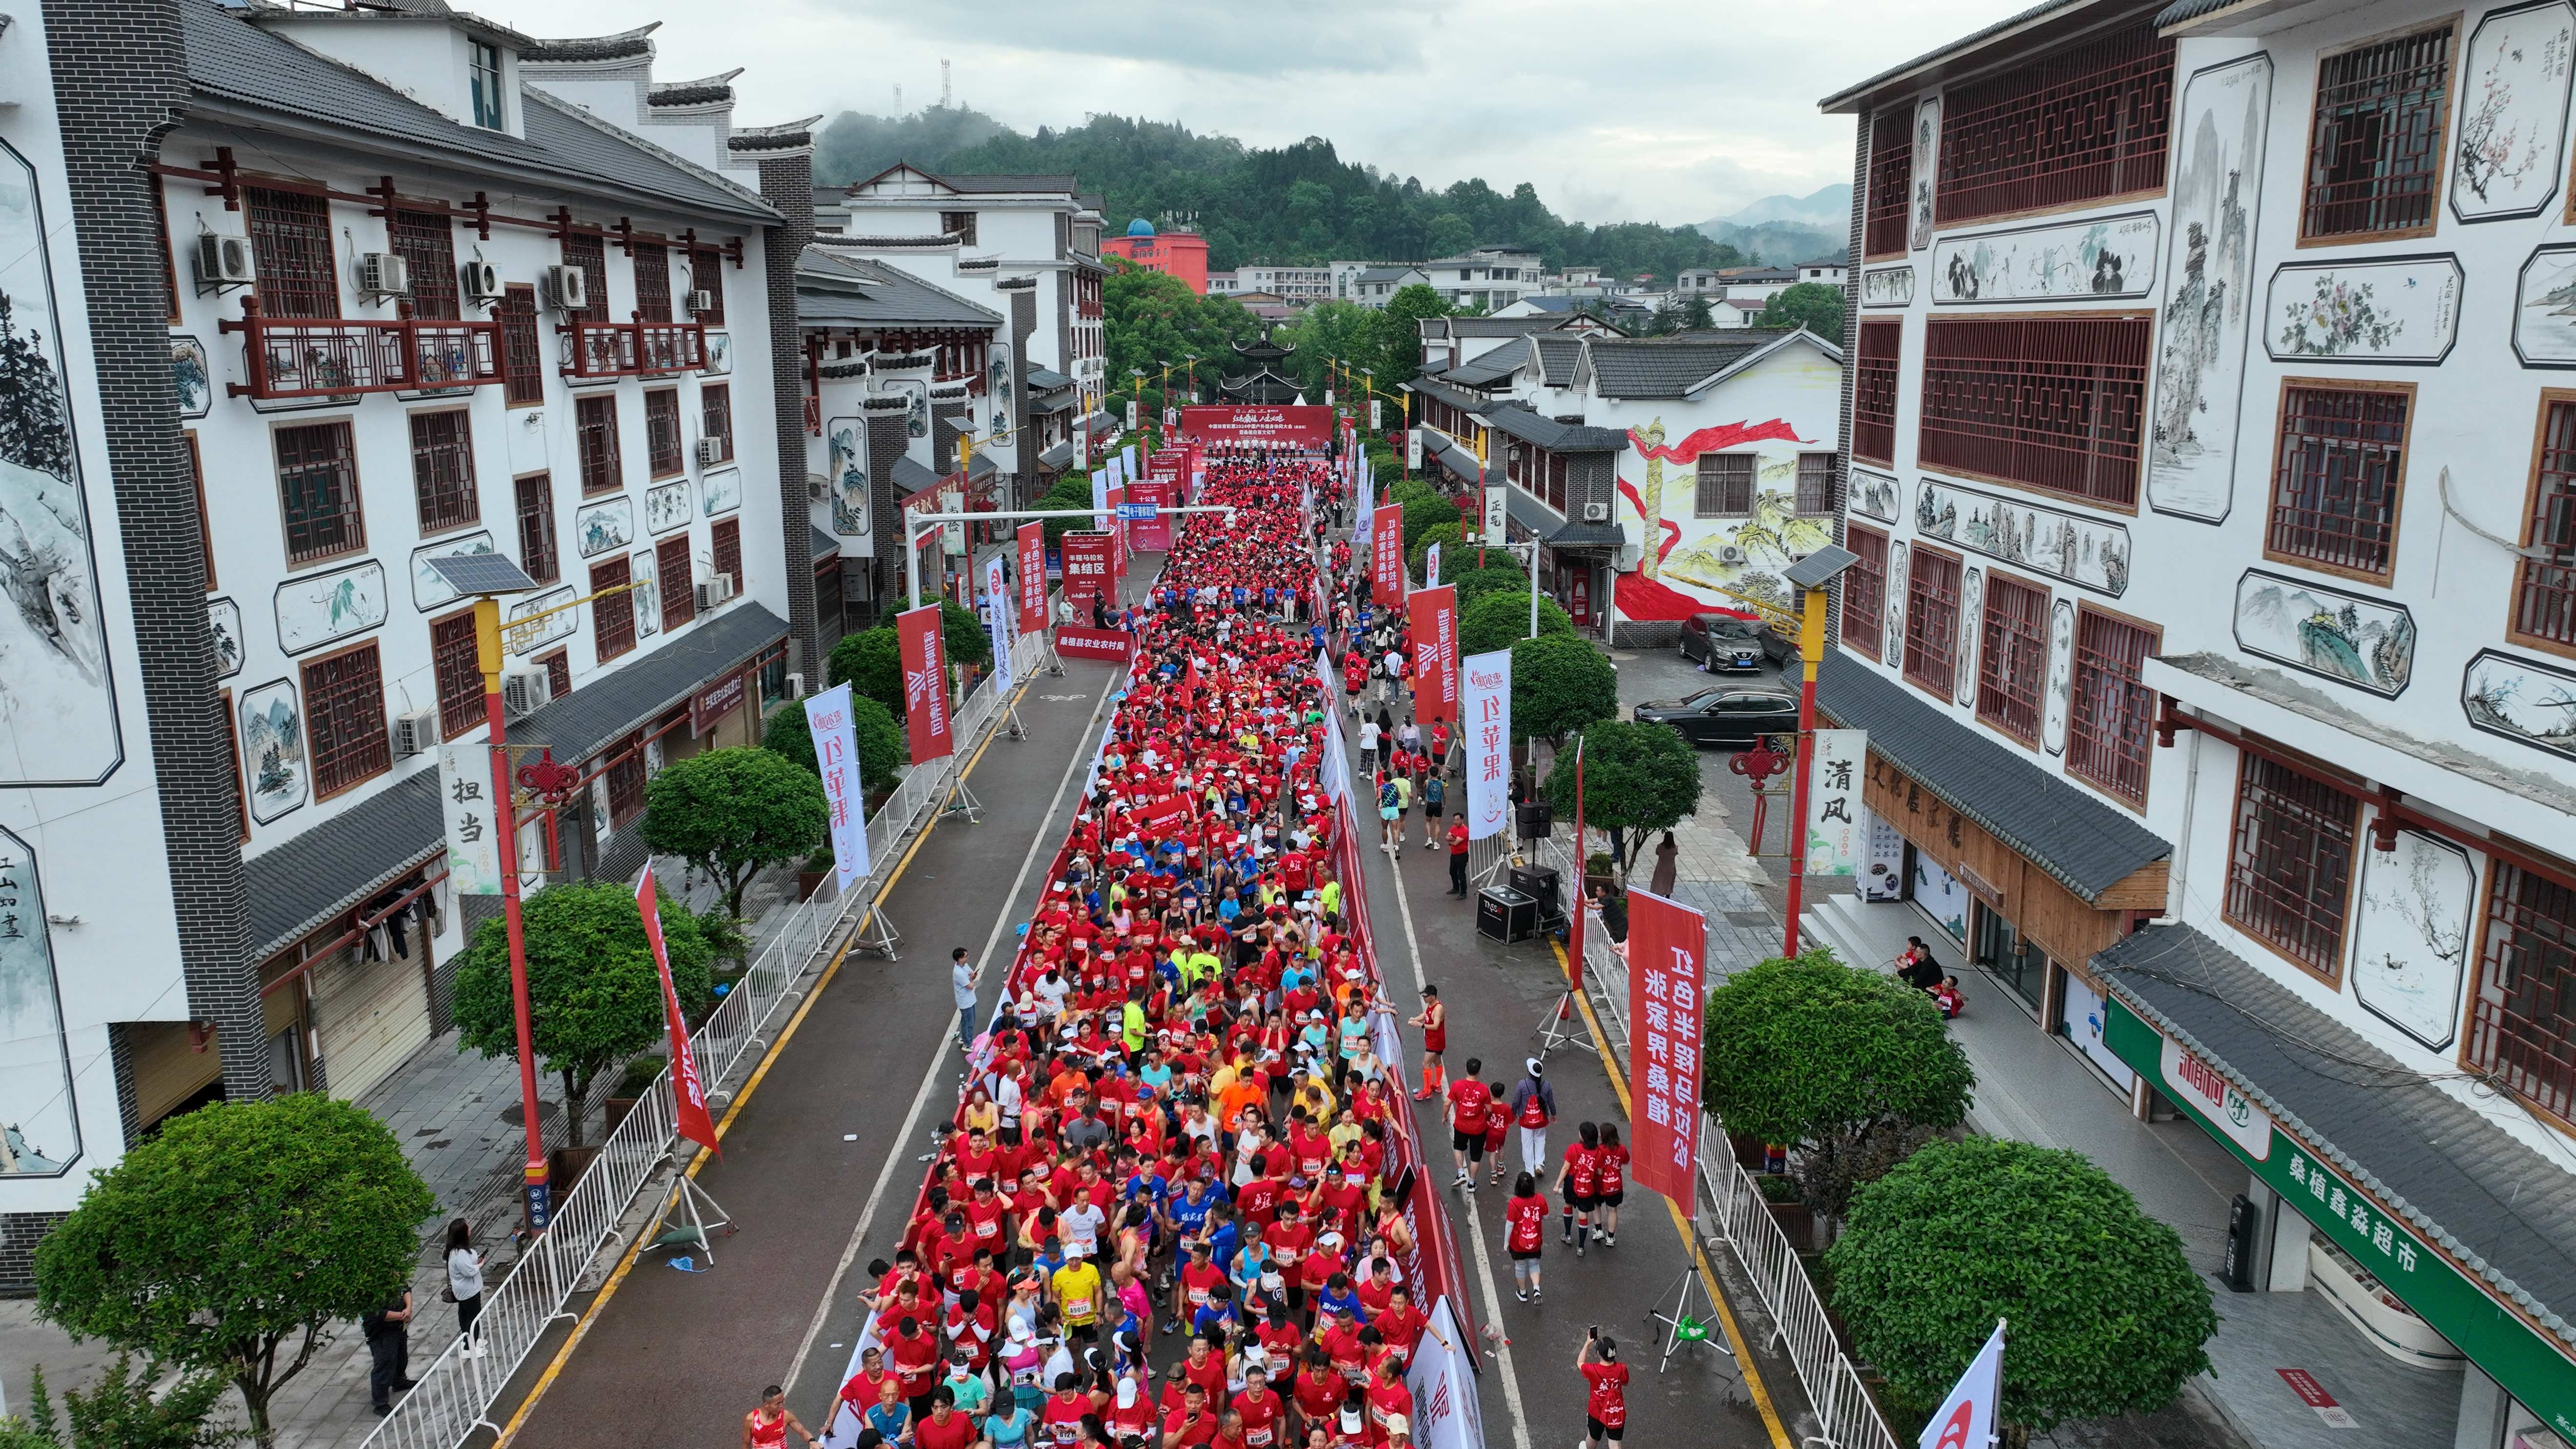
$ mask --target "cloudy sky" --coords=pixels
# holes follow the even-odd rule
[[[1816,99],[2021,9],[2026,0],[1789,0],[1739,8],[1671,0],[1421,0],[1393,5],[1364,0],[1107,0],[957,0],[887,4],[840,0],[736,0],[692,6],[613,0],[457,0],[457,4],[541,37],[609,33],[659,15],[657,78],[683,79],[742,65],[740,123],[756,124],[842,109],[888,112],[898,83],[909,109],[937,100],[941,58],[954,61],[956,98],[1020,129],[1077,123],[1085,112],[1138,114],[1270,145],[1323,134],[1346,156],[1437,186],[1476,175],[1501,188],[1528,179],[1559,214],[1586,221],[1700,222],[1774,193],[1802,194],[1850,177],[1851,120],[1817,114]]]

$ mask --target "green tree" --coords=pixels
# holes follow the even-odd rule
[[[1512,733],[1515,743],[1535,738],[1555,744],[1567,734],[1617,717],[1616,670],[1609,658],[1581,637],[1571,633],[1548,633],[1511,644]]]
[[[2217,1326],[2210,1287],[2189,1265],[2175,1229],[2141,1211],[2131,1193],[2079,1153],[2001,1139],[1973,1137],[1928,1145],[1856,1195],[1844,1233],[1825,1256],[1835,1308],[1851,1327],[1855,1355],[1882,1371],[1892,1403],[1917,1415],[1935,1410],[2000,1317],[2007,1320],[2000,1415],[2013,1448],[2067,1420],[2160,1410],[2188,1379],[2211,1368],[2203,1347]]]
[[[1166,364],[1180,368],[1192,353],[1201,358],[1201,377],[1216,375],[1211,369],[1233,358],[1232,344],[1259,336],[1259,320],[1232,297],[1198,295],[1178,278],[1137,267],[1121,258],[1106,258],[1110,274],[1102,286],[1106,378],[1118,389],[1112,403],[1121,404],[1132,395],[1130,369],[1142,369],[1157,383]]]
[[[737,747],[709,750],[674,761],[650,778],[647,787],[647,813],[639,828],[640,838],[656,853],[680,857],[720,883],[729,915],[741,917],[743,895],[754,874],[766,866],[805,858],[824,840],[830,809],[818,775],[767,749]]]
[[[1764,328],[1803,328],[1838,348],[1843,340],[1845,294],[1841,288],[1819,283],[1798,283],[1784,289],[1769,299],[1753,325]]]
[[[1409,545],[1409,565],[1413,577],[1427,581],[1427,555],[1430,547],[1436,544],[1442,549],[1444,571],[1454,573],[1459,566],[1462,532],[1453,512],[1451,520],[1428,528]]]
[[[1966,1057],[1927,995],[1892,977],[1844,965],[1820,945],[1792,958],[1775,958],[1731,977],[1713,992],[1707,1011],[1703,1068],[1705,1101],[1733,1131],[1792,1147],[1791,1168],[1808,1203],[1827,1217],[1841,1217],[1855,1189],[1901,1160],[1932,1133],[1949,1130],[1964,1118],[1975,1079]]]
[[[1683,304],[1679,321],[1681,330],[1699,331],[1712,329],[1715,325],[1712,301],[1704,294],[1695,294]]]
[[[1638,724],[1613,718],[1589,725],[1559,748],[1543,789],[1559,817],[1570,823],[1576,818],[1576,740],[1580,740],[1585,824],[1610,833],[1614,859],[1628,861],[1628,833],[1669,829],[1695,812],[1703,789],[1696,750],[1668,726]]]
[[[872,793],[888,790],[909,762],[908,738],[900,722],[882,703],[853,690],[851,712],[863,787]],[[815,756],[811,732],[802,706],[792,704],[773,713],[765,728],[762,747],[792,761],[819,778],[819,765]]]
[[[1454,502],[1448,498],[1427,491],[1408,495],[1402,499],[1403,537],[1409,556],[1422,538],[1436,527],[1457,528],[1461,517]]]
[[[138,1369],[132,1353],[122,1353],[88,1390],[67,1389],[63,1396],[70,1427],[68,1439],[63,1436],[41,1368],[32,1370],[27,1417],[0,1420],[0,1449],[217,1449],[249,1437],[247,1431],[215,1420],[218,1403],[232,1387],[222,1374],[206,1370],[182,1371],[167,1392],[156,1396],[155,1385],[172,1371],[156,1359]]]
[[[1461,655],[1487,652],[1508,647],[1512,643],[1530,635],[1531,600],[1524,577],[1517,591],[1488,593],[1461,610],[1459,634]],[[1542,597],[1537,601],[1538,634],[1573,633],[1573,624],[1567,613],[1551,599]]]
[[[873,699],[899,717],[905,705],[900,643],[894,627],[889,623],[844,636],[836,642],[828,656],[828,682],[833,685],[849,682],[857,696]]]
[[[1065,474],[1050,492],[1036,507],[1041,510],[1070,509],[1088,510],[1093,505],[1089,476],[1079,470]],[[1063,534],[1069,531],[1090,531],[1094,525],[1094,517],[1087,515],[1079,518],[1049,518],[1042,521],[1042,532],[1045,546],[1050,549],[1060,548]]]
[[[420,1253],[419,1226],[439,1206],[383,1123],[353,1105],[310,1092],[262,1100],[215,1103],[172,1118],[93,1179],[78,1207],[36,1245],[37,1314],[81,1339],[94,1339],[187,1372],[221,1376],[241,1395],[251,1432],[263,1447],[275,1443],[269,1408],[276,1393],[310,1363],[337,1323],[362,1316],[403,1291]]]
[[[972,610],[943,597],[940,602],[944,651],[948,664],[982,666],[992,661],[991,641],[982,621]]]
[[[660,982],[632,889],[620,880],[555,885],[526,900],[523,915],[533,1045],[543,1070],[559,1075],[566,1105],[567,1145],[582,1146],[585,1107],[600,1074],[618,1062],[663,1040],[666,1026]],[[462,1050],[475,1050],[490,1058],[516,1058],[508,943],[503,921],[485,920],[459,961],[452,1005]],[[713,954],[696,917],[674,896],[659,894],[658,911],[676,992],[684,1007],[707,998]]]
[[[1477,562],[1479,544],[1462,544],[1455,566],[1444,565],[1444,579],[1457,587],[1462,622],[1470,605],[1490,595],[1498,593],[1516,593],[1527,596],[1530,581],[1527,571],[1513,562],[1510,555],[1497,548],[1483,550],[1487,562],[1481,565]],[[1526,624],[1527,604],[1519,605],[1524,628]]]

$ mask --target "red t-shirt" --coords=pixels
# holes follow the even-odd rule
[[[1604,1197],[1624,1191],[1624,1166],[1630,1159],[1630,1153],[1623,1145],[1613,1146],[1605,1145],[1597,1150],[1596,1169],[1598,1181],[1597,1192]]]
[[[915,1449],[966,1449],[980,1438],[969,1415],[951,1410],[945,1425],[939,1423],[935,1414],[923,1416],[914,1420],[912,1426]]]
[[[1582,1366],[1582,1372],[1589,1385],[1587,1414],[1607,1428],[1623,1427],[1625,1419],[1624,1388],[1630,1377],[1629,1367],[1623,1363],[1590,1363]]]
[[[1525,1197],[1513,1197],[1506,1204],[1509,1251],[1525,1253],[1537,1251],[1540,1247],[1547,1206],[1545,1197],[1540,1193]]]
[[[1412,1395],[1401,1379],[1389,1380],[1381,1376],[1371,1384],[1367,1396],[1369,1421],[1379,1437],[1385,1435],[1389,1418],[1399,1414],[1411,1419],[1413,1407]]]
[[[1451,1081],[1448,1091],[1451,1103],[1453,1127],[1457,1132],[1474,1135],[1486,1131],[1492,1100],[1490,1089],[1482,1082],[1471,1078]]]
[[[1281,1422],[1285,1412],[1285,1400],[1276,1392],[1266,1388],[1257,1400],[1249,1392],[1235,1399],[1233,1406],[1242,1418],[1244,1442],[1248,1449],[1268,1449],[1282,1441]]]
[[[1563,1155],[1566,1166],[1566,1190],[1570,1197],[1587,1198],[1595,1195],[1598,1189],[1598,1148],[1586,1148],[1580,1141],[1568,1144]]]
[[[1209,1446],[1216,1434],[1219,1417],[1218,1411],[1212,1408],[1203,1408],[1194,1424],[1188,1422],[1188,1411],[1185,1407],[1171,1411],[1164,1420],[1163,1428],[1166,1435],[1178,1434],[1177,1445],[1184,1446]]]
[[[1070,1394],[1057,1394],[1049,1396],[1041,1416],[1041,1426],[1047,1438],[1058,1445],[1078,1444],[1082,1437],[1082,1419],[1091,1412],[1091,1402],[1087,1394],[1076,1391]]]
[[[1336,1412],[1347,1396],[1349,1383],[1338,1374],[1328,1369],[1319,1372],[1311,1367],[1299,1369],[1294,1382],[1294,1398],[1305,1420],[1313,1421]]]

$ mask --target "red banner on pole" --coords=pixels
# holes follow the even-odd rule
[[[1635,1033],[1631,1058],[1635,1182],[1667,1196],[1687,1219],[1695,1209],[1696,1151],[1700,1124],[1700,1054],[1704,1017],[1705,919],[1699,911],[1643,891],[1629,891],[1629,987]]]
[[[1126,484],[1107,488],[1105,500],[1108,513],[1107,532],[1111,539],[1110,559],[1112,579],[1123,579],[1127,572],[1128,529],[1125,521],[1119,517],[1119,510],[1130,494]]]
[[[932,604],[897,614],[897,624],[905,693],[905,713],[912,762],[918,764],[953,753],[953,734],[946,683],[941,606]]]
[[[1407,600],[1409,635],[1413,650],[1415,718],[1423,723],[1458,719],[1458,644],[1454,585],[1413,592]]]
[[[675,1127],[679,1134],[720,1154],[720,1142],[709,1108],[670,968],[658,910],[658,894],[649,862],[636,886],[636,902],[660,979],[670,1046],[669,1070],[675,1103]]]
[[[1130,525],[1132,545],[1139,551],[1168,552],[1172,545],[1172,523],[1168,514],[1148,520],[1139,520]],[[1127,491],[1130,502],[1153,505],[1158,508],[1171,506],[1176,488],[1174,477],[1167,477],[1142,480]],[[1167,454],[1161,456],[1175,458],[1175,468],[1177,455]]]
[[[1022,634],[1043,631],[1048,624],[1047,581],[1041,520],[1030,520],[1016,529],[1017,559],[1017,631]]]
[[[1402,535],[1403,525],[1401,504],[1380,505],[1373,511],[1371,527],[1371,571],[1372,597],[1380,608],[1392,608],[1403,599],[1406,582]]]
[[[1086,616],[1091,599],[1111,597],[1113,539],[1107,532],[1068,531],[1061,538],[1063,584],[1066,596]]]

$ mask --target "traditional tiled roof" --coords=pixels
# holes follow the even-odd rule
[[[797,278],[799,324],[808,327],[863,327],[909,325],[935,325],[998,328],[1004,321],[999,313],[918,278],[897,267],[847,252],[812,244],[800,256]]]
[[[734,100],[735,94],[731,82],[744,72],[741,67],[720,74],[691,81],[656,83],[648,91],[647,104],[654,106],[683,106]]]
[[[1438,375],[1453,384],[1464,387],[1488,387],[1506,380],[1530,361],[1529,339],[1524,337],[1515,339],[1447,370]]]
[[[1495,430],[1553,452],[1623,451],[1629,441],[1625,433],[1617,429],[1558,422],[1516,402],[1490,409],[1484,414]]]
[[[1777,330],[1745,328],[1692,333],[1658,338],[1591,337],[1586,346],[1596,389],[1605,397],[1636,398],[1679,398],[1756,353],[1799,334]]]
[[[521,60],[528,63],[555,64],[648,57],[655,52],[650,38],[663,22],[655,21],[627,31],[596,37],[541,40],[521,51]]]

